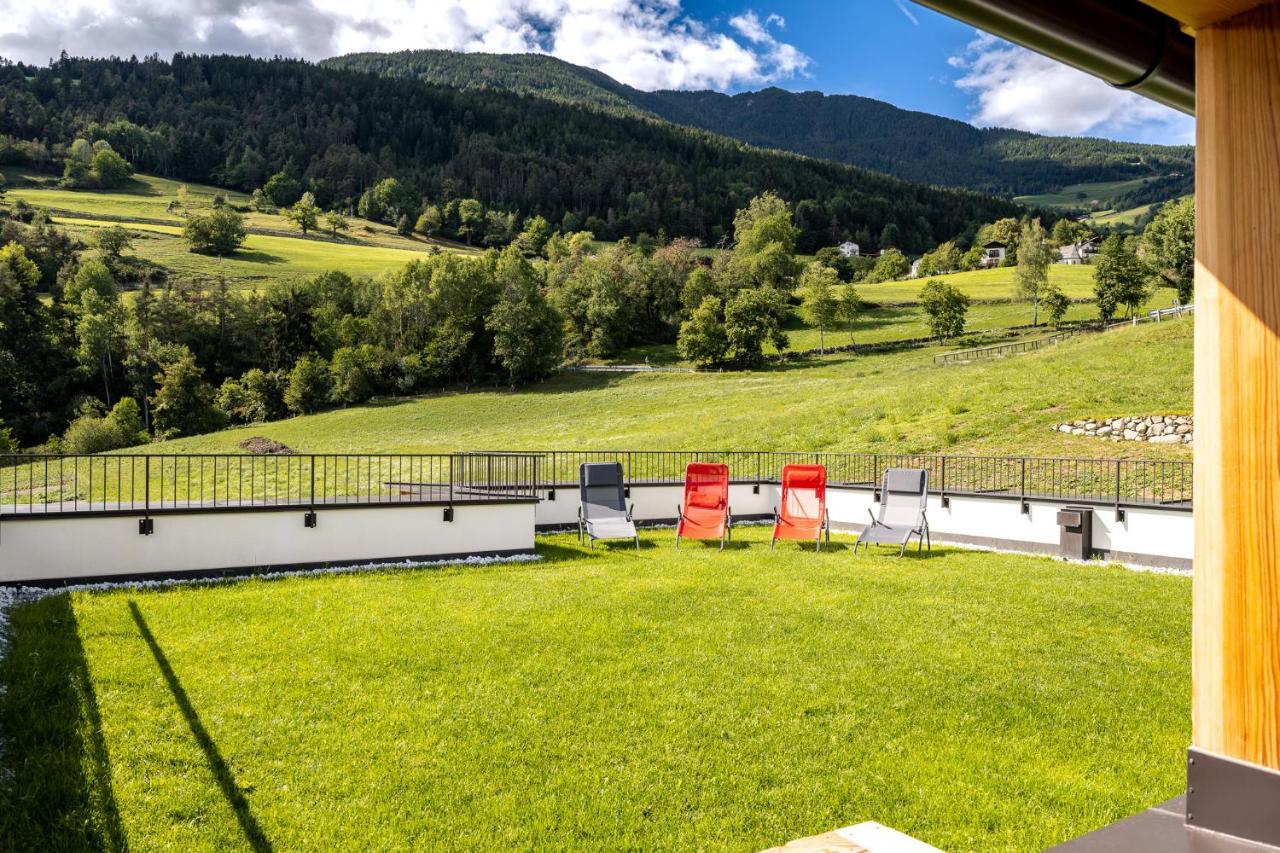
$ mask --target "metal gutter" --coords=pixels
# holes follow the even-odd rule
[[[1130,90],[1185,113],[1195,115],[1195,39],[1185,34],[1176,20],[1136,0],[916,0],[917,3],[1103,79],[1114,87]]]

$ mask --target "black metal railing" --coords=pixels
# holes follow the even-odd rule
[[[543,460],[539,468],[542,489],[577,486],[579,465],[586,462],[620,462],[628,484],[682,483],[685,467],[691,462],[722,462],[729,465],[731,481],[776,484],[784,464],[822,464],[826,468],[829,485],[877,488],[887,467],[925,468],[930,474],[930,490],[943,495],[983,495],[1077,501],[1103,504],[1190,508],[1192,497],[1192,462],[1183,461],[1116,460],[1075,458],[952,456],[929,454],[887,454],[759,451],[658,451],[560,450],[539,452]]]
[[[877,488],[887,467],[925,468],[929,473],[931,491],[943,495],[985,495],[1028,500],[1038,498],[1122,506],[1164,506],[1189,510],[1192,498],[1192,464],[1188,461],[1109,460],[1104,459],[759,451],[556,450],[507,452],[495,451],[441,454],[149,455],[0,455],[0,514],[7,517],[92,512],[139,514],[177,510],[444,503],[534,499],[552,488],[576,487],[581,463],[619,461],[629,485],[680,483],[690,462],[720,462],[729,465],[731,480],[742,483],[777,483],[784,464],[824,464],[831,486]]]
[[[133,455],[0,455],[0,516],[47,515],[87,512],[149,513],[176,510],[211,510],[231,508],[307,507],[374,504],[451,503],[536,499],[542,456],[525,453],[455,453],[451,454]]]

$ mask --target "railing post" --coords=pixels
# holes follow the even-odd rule
[[[1029,514],[1029,505],[1026,499],[1026,457],[1020,458],[1020,506],[1022,514]]]
[[[1122,522],[1125,520],[1125,512],[1121,505],[1121,489],[1122,467],[1122,461],[1117,459],[1115,465],[1115,516],[1117,521]]]

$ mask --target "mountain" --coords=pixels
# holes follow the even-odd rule
[[[975,229],[977,224],[1026,211],[1012,202],[966,191],[932,188],[850,166],[751,147],[728,138],[612,108],[590,110],[549,99],[490,89],[466,89],[325,67],[295,60],[178,55],[172,61],[65,58],[46,67],[0,63],[0,134],[64,147],[78,136],[108,140],[140,170],[178,179],[251,190],[281,169],[305,183],[322,205],[347,205],[382,178],[395,176],[415,190],[414,201],[472,197],[496,209],[545,216],[554,223],[587,228],[604,240],[657,232],[716,241],[729,232],[735,211],[761,192],[773,190],[796,205],[804,227],[800,245],[808,250],[851,236],[872,244],[887,226],[895,225],[901,248],[916,252]]]
[[[1116,205],[1126,207],[1176,197],[1192,191],[1195,150],[1190,146],[1164,146],[1075,137],[1051,137],[1002,128],[979,129],[964,122],[900,108],[869,98],[813,92],[792,93],[775,87],[732,96],[710,91],[641,91],[622,84],[600,72],[542,55],[462,54],[437,49],[383,54],[353,54],[324,61],[324,65],[471,89],[505,90],[624,115],[650,116],[736,138],[754,145],[790,151],[879,171],[914,182],[961,187],[988,194],[1016,196],[1050,193],[1071,185],[1092,182],[1135,181],[1133,190],[1147,193],[1119,199]]]

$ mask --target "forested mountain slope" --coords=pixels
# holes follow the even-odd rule
[[[964,122],[904,109],[869,98],[813,92],[794,93],[775,88],[730,96],[715,92],[660,91],[645,92],[626,86],[599,72],[541,55],[466,54],[434,50],[380,54],[355,54],[324,61],[328,67],[355,69],[471,89],[505,90],[632,115],[646,114],[740,139],[749,143],[857,165],[913,181],[1010,196],[1043,193],[1076,183],[1151,178],[1161,182],[1150,189],[1159,197],[1126,199],[1124,207],[1172,198],[1188,193],[1193,180],[1194,152],[1192,146],[1163,146],[1074,137],[1049,137],[1008,129],[980,129]]]
[[[281,168],[297,173],[323,206],[348,202],[381,178],[394,175],[432,199],[472,196],[487,204],[588,228],[604,239],[659,231],[716,241],[729,230],[734,212],[761,191],[773,190],[794,203],[810,199],[807,245],[817,245],[860,234],[878,236],[887,224],[896,224],[904,250],[921,251],[986,221],[1023,212],[1014,203],[963,191],[930,188],[844,165],[751,148],[733,140],[643,117],[601,112],[507,92],[456,88],[321,67],[300,61],[177,55],[172,60],[64,59],[48,67],[0,65],[0,133],[62,146],[78,136],[106,139],[140,171],[249,190]]]

